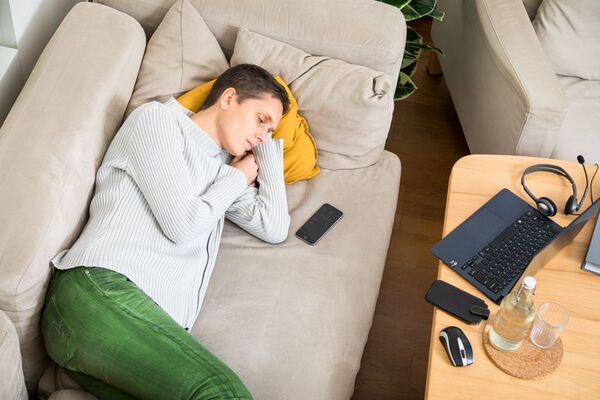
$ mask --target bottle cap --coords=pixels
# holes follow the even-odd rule
[[[528,290],[531,290],[535,288],[536,286],[536,280],[534,277],[528,276],[524,278],[523,283],[523,287]]]

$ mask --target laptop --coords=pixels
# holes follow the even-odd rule
[[[503,189],[493,197],[462,223],[445,237],[434,245],[432,249],[433,254],[497,304],[516,286],[527,276],[532,276],[551,260],[557,253],[579,233],[588,220],[597,216],[600,205],[600,199],[595,201],[566,227],[562,227],[541,213],[508,189]]]

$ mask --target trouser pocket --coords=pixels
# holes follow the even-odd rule
[[[45,346],[49,356],[53,360],[58,364],[64,367],[73,359],[75,355],[72,333],[66,325],[58,308],[54,296],[47,299],[41,321],[41,330]]]

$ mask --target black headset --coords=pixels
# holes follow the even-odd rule
[[[577,188],[574,180],[562,167],[550,164],[537,164],[526,168],[521,177],[521,184],[525,192],[532,198],[536,205],[538,210],[544,215],[549,217],[557,214],[557,206],[550,198],[546,197],[537,198],[529,189],[525,183],[525,176],[534,172],[548,172],[556,174],[565,178],[571,183],[572,189],[572,194],[568,199],[565,205],[564,214],[568,215],[573,214],[579,210],[586,196],[589,185],[587,172],[584,164],[585,162],[584,158],[580,154],[577,158],[577,160],[582,166],[584,170],[586,181],[586,186],[580,201],[577,201]]]

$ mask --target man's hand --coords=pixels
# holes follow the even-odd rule
[[[258,166],[256,162],[253,154],[249,152],[244,155],[234,157],[230,162],[230,166],[239,170],[246,176],[247,181],[248,185],[249,185],[256,180],[258,171]]]

